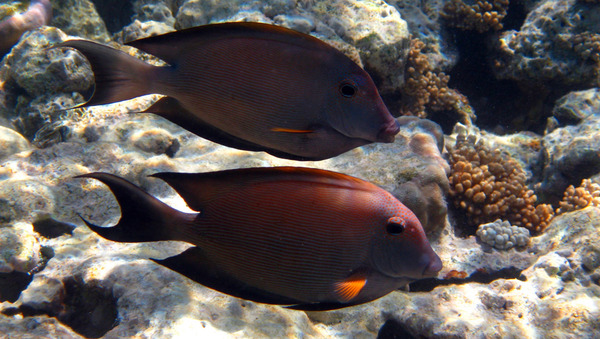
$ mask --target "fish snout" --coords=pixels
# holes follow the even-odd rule
[[[395,135],[399,132],[400,127],[398,122],[396,119],[392,119],[391,121],[383,125],[378,134],[377,139],[378,142],[390,143],[394,142],[395,139]]]
[[[438,272],[442,269],[443,265],[441,260],[437,254],[433,253],[433,257],[428,264],[424,269],[422,273],[423,277],[433,277],[437,276]]]

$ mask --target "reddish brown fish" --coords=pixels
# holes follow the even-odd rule
[[[112,103],[151,93],[167,95],[145,111],[157,114],[204,138],[235,148],[254,151],[264,151],[279,157],[300,160],[318,160],[333,157],[356,147],[374,142],[392,142],[399,129],[398,125],[385,106],[371,78],[364,70],[338,50],[314,37],[278,26],[256,23],[223,23],[203,26],[130,42],[130,45],[162,59],[170,65],[165,67],[155,67],[125,53],[100,44],[82,40],[70,40],[58,46],[75,48],[86,56],[94,70],[96,86],[94,94],[84,106]]]
[[[368,182],[338,173],[315,169],[283,167],[243,169],[197,174],[173,173],[159,173],[152,176],[163,179],[176,190],[196,213],[185,213],[174,210],[125,180],[106,173],[91,173],[80,177],[99,179],[112,190],[121,208],[122,216],[118,224],[109,228],[99,227],[85,221],[91,229],[106,239],[123,242],[140,242],[170,240],[186,241],[196,246],[179,255],[156,262],[211,288],[234,296],[259,302],[286,305],[296,309],[327,310],[359,304],[379,298],[416,279],[435,276],[443,265],[430,246],[419,221],[412,212],[389,193]]]

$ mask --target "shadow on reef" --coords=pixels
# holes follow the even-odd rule
[[[572,90],[581,89],[558,83],[550,83],[525,84],[512,80],[498,80],[492,70],[491,64],[493,56],[493,45],[501,32],[513,29],[519,29],[525,20],[526,11],[521,1],[510,1],[510,5],[503,21],[503,29],[497,33],[492,30],[482,33],[475,31],[469,31],[448,27],[449,32],[459,52],[459,60],[449,73],[450,77],[449,86],[457,89],[468,98],[477,115],[477,125],[481,128],[499,133],[509,133],[527,130],[543,135],[547,117],[551,116],[552,108],[556,100]]]
[[[455,285],[471,283],[476,282],[474,283],[488,284],[495,280],[502,279],[517,279],[525,281],[525,277],[521,275],[522,270],[512,267],[507,267],[493,272],[489,272],[485,270],[479,270],[464,278],[460,277],[460,272],[456,272],[454,275],[459,277],[449,277],[446,279],[431,278],[419,280],[409,284],[410,292],[429,292],[438,286]]]
[[[100,282],[94,280],[84,283],[81,278],[73,277],[69,277],[63,281],[64,292],[58,301],[41,305],[36,305],[36,307],[29,305],[23,305],[18,308],[10,308],[3,311],[4,314],[10,316],[17,314],[27,317],[29,316],[46,315],[51,317],[55,317],[64,324],[70,327],[76,332],[88,338],[97,338],[101,337],[118,324],[117,298],[113,296],[112,291],[102,286]]]
[[[133,6],[133,1],[111,0],[92,0],[97,11],[105,24],[108,31],[113,34],[121,30],[121,29],[132,21],[132,17],[134,13]]]
[[[16,301],[19,297],[22,291],[25,290],[32,280],[33,279],[33,275],[27,273],[14,271],[10,273],[0,273],[0,302],[4,302],[7,301],[12,303]]]
[[[29,272],[21,272],[15,271],[8,273],[0,273],[0,302],[7,301],[13,303],[18,299],[22,291],[24,291],[29,285],[33,279],[33,275],[43,270],[50,259],[54,256],[54,252],[51,247],[44,247],[40,250],[42,258],[39,265],[37,266]]]
[[[377,339],[412,339],[417,338],[408,331],[402,323],[393,319],[388,319],[380,329],[377,336]]]

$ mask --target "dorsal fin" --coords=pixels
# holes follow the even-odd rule
[[[204,173],[184,173],[164,172],[151,175],[165,181],[177,191],[191,208],[197,211],[201,211],[207,203],[222,195],[244,186],[255,183],[278,182],[289,181],[304,182],[308,184],[335,186],[353,189],[366,190],[378,189],[375,185],[351,176],[340,173],[318,169],[297,167],[273,167],[271,168],[256,168],[238,169]]]
[[[317,49],[327,48],[340,54],[342,53],[320,40],[314,37],[284,27],[268,24],[253,22],[230,22],[205,25],[186,29],[160,35],[132,41],[126,44],[158,57],[170,64],[175,64],[177,59],[183,51],[220,39],[240,37],[241,38],[248,38],[267,39],[302,46],[306,48]]]

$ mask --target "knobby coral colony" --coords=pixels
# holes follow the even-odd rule
[[[600,185],[594,183],[589,179],[584,179],[579,187],[576,188],[572,185],[568,187],[565,191],[563,199],[559,204],[560,206],[557,210],[557,214],[560,214],[587,207],[588,206],[600,206]]]
[[[457,134],[455,146],[447,145],[451,169],[449,177],[450,189],[450,196],[456,208],[465,212],[469,224],[473,227],[499,219],[508,221],[513,225],[524,227],[537,234],[542,231],[548,226],[553,216],[590,206],[600,206],[600,186],[589,179],[584,179],[579,187],[569,186],[565,191],[564,196],[555,212],[553,205],[545,204],[536,204],[537,196],[526,186],[527,176],[517,161],[497,149],[492,150],[486,146],[483,140],[477,141],[474,135]]]
[[[463,30],[474,30],[481,33],[491,30],[499,30],[503,28],[501,21],[507,14],[509,4],[509,0],[478,1],[471,5],[467,4],[462,0],[451,0],[444,5],[442,15],[448,25]]]
[[[429,61],[427,55],[421,52],[427,45],[418,39],[412,39],[406,63],[406,79],[405,84],[402,89],[402,105],[400,109],[402,115],[412,115],[424,118],[428,116],[427,112],[451,111],[458,115],[458,121],[467,125],[471,125],[472,110],[466,97],[455,90],[448,87],[449,76],[440,71],[435,70]]]
[[[592,79],[597,79],[600,72],[600,34],[586,32],[573,35],[568,38],[564,38],[558,41],[565,44],[565,49],[574,51],[581,63],[591,63],[597,65],[588,76]],[[600,86],[600,80],[596,80],[596,86]],[[564,39],[564,42],[560,41]]]
[[[526,185],[527,177],[525,172],[515,160],[501,153],[498,149],[492,150],[487,147],[482,140],[476,141],[475,135],[458,134],[454,148],[449,146],[449,160],[451,168],[451,173],[449,178],[450,186],[450,195],[455,207],[465,212],[468,222],[473,227],[499,219],[507,220],[513,225],[522,226],[533,232],[541,232],[546,228],[554,214],[553,206],[546,204],[536,204],[537,197]]]

